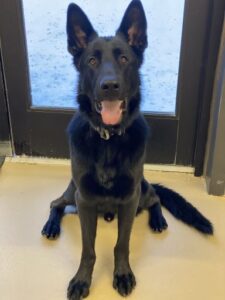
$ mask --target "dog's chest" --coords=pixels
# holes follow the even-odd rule
[[[102,186],[109,189],[113,187],[114,181],[116,175],[116,171],[115,168],[101,168],[97,167],[95,171],[97,180],[101,186]]]
[[[122,169],[123,169],[122,153],[121,149],[117,147],[117,148],[112,145],[113,144],[102,143],[99,148],[98,146],[97,148],[97,152],[95,156],[94,171],[96,178],[100,185],[104,186],[106,188],[111,188],[113,185],[115,178],[120,174]]]

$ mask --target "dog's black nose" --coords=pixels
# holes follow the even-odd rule
[[[105,80],[107,81],[103,81],[101,84],[101,89],[106,92],[114,91],[118,91],[119,89],[119,85],[118,81],[114,80]]]

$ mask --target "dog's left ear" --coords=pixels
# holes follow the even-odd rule
[[[129,45],[135,49],[141,51],[142,53],[147,46],[147,22],[144,10],[142,4],[140,0],[132,0],[126,10],[119,28],[116,33],[121,34],[122,33],[125,37]]]

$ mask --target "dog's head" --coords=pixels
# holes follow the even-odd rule
[[[125,13],[119,28],[114,37],[99,37],[85,14],[77,4],[70,4],[68,8],[67,17],[68,50],[73,56],[74,63],[79,73],[78,95],[77,99],[80,107],[80,111],[85,114],[88,119],[94,126],[115,127],[123,126],[127,127],[139,110],[140,100],[140,93],[139,88],[140,84],[139,69],[143,60],[143,53],[147,45],[147,24],[145,14],[140,0],[132,0]]]

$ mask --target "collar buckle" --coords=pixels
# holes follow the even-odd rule
[[[107,140],[109,140],[111,136],[109,132],[110,131],[104,128],[101,128],[99,132],[100,135],[102,139]]]
[[[97,126],[99,127],[94,127],[94,128],[99,134],[101,138],[105,140],[109,140],[111,137],[112,136],[116,134],[120,136],[125,133],[125,130],[121,128],[120,128],[117,130],[116,131],[113,127],[110,131],[110,129],[103,128],[105,127],[101,127]]]

